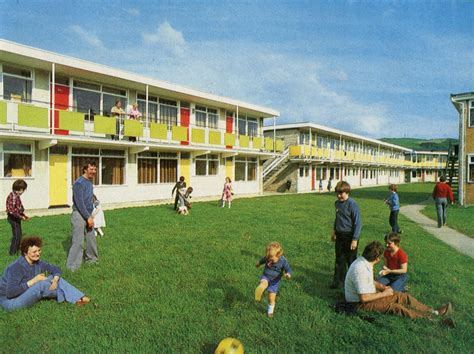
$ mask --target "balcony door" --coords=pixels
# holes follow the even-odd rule
[[[54,128],[55,126],[54,134],[63,135],[68,135],[70,131],[58,129],[59,125],[59,110],[67,110],[69,106],[69,92],[70,90],[68,86],[65,86],[56,84],[54,90],[55,97],[54,118]],[[52,93],[52,86],[51,91]]]

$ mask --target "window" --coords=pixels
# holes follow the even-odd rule
[[[158,98],[154,96],[148,96],[148,112],[149,120],[152,122],[157,122],[158,112]],[[137,102],[139,111],[142,113],[142,117],[146,115],[146,94],[137,94]]]
[[[112,107],[115,105],[116,101],[120,101],[122,105],[122,109],[126,112],[128,102],[127,97],[127,92],[124,90],[107,87],[104,86],[102,89],[103,93],[103,115],[110,116]]]
[[[160,153],[159,167],[160,179],[160,183],[175,183],[177,180],[177,171],[178,159],[176,153]]]
[[[137,156],[138,180],[138,184],[153,184],[157,183],[158,179],[158,152],[153,152],[147,151],[138,154]]]
[[[200,106],[196,105],[195,109],[195,113],[196,125],[202,127],[207,127],[215,129],[218,127],[218,113],[217,109],[209,108],[202,106]]]
[[[159,99],[159,108],[160,120],[159,118],[160,123],[162,123],[167,124],[169,129],[173,126],[177,126],[177,119],[178,113],[177,102],[172,100],[163,99]]]
[[[469,127],[474,127],[474,101],[470,101],[469,106],[470,106],[469,111]]]
[[[32,177],[32,159],[33,161],[32,147],[30,144],[12,143],[4,142],[2,154],[3,154],[3,177]]]
[[[236,158],[235,165],[235,181],[257,181],[257,158],[253,158],[247,157],[249,158],[241,157],[240,156]]]
[[[95,161],[97,168],[97,173],[93,181],[94,185],[99,185],[99,180],[101,185],[121,185],[125,183],[125,152],[121,150],[97,149],[91,148],[72,148],[72,180],[73,182],[82,175],[82,167],[89,161]]]
[[[126,90],[103,86],[96,84],[74,80],[73,87],[73,105],[78,112],[87,113],[91,112],[91,116],[97,114],[110,115],[111,109],[117,100],[120,100],[122,104],[122,109],[126,110],[128,102]]]
[[[258,122],[256,118],[251,117],[244,115],[239,115],[238,118],[237,127],[237,131],[239,135],[247,135],[251,137],[254,137],[258,135]]]
[[[467,172],[467,181],[470,183],[474,183],[474,154],[472,154],[467,156],[467,161],[468,165]]]
[[[219,160],[218,155],[214,155],[208,154],[209,155],[204,155],[196,157],[195,162],[195,174],[199,176],[213,175],[217,175],[218,174],[218,170]]]
[[[7,65],[3,65],[3,96],[5,100],[13,100],[25,102],[31,102],[32,88],[32,75],[31,71],[9,66]]]

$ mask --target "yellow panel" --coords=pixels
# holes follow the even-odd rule
[[[188,129],[187,127],[177,126],[173,126],[172,129],[172,140],[179,141],[186,141],[188,140],[187,133]]]
[[[234,175],[233,160],[232,158],[228,158],[225,163],[226,173],[226,177],[228,177],[232,180],[234,180]]]
[[[292,156],[300,156],[302,154],[302,150],[301,146],[297,145],[294,145],[289,147],[289,155]]]
[[[283,152],[284,150],[284,141],[280,139],[277,139],[275,142],[276,146],[275,148],[277,152]]]
[[[84,132],[84,113],[59,110],[59,129],[61,129],[80,132]]]
[[[310,156],[311,154],[311,147],[309,146],[304,146],[304,155],[306,156]]]
[[[221,132],[217,131],[209,131],[209,140],[208,138],[209,144],[217,145],[221,145],[222,144],[221,139]]]
[[[125,136],[138,137],[143,137],[143,126],[141,122],[137,120],[126,119],[124,122],[124,134]]]
[[[105,134],[109,134],[113,135],[116,134],[116,118],[111,118],[98,115],[97,114],[94,118],[94,132],[97,133]]]
[[[311,155],[315,157],[317,156],[317,148],[315,147],[311,147]]]
[[[249,136],[244,135],[240,135],[239,138],[239,147],[244,148],[248,148],[249,146],[249,140],[250,142]]]
[[[0,124],[6,124],[7,122],[7,106],[6,102],[2,101],[1,103],[0,101]]]
[[[224,136],[224,145],[229,146],[233,146],[235,145],[235,141],[236,139],[235,134],[227,133],[225,133]]]
[[[271,138],[265,138],[265,149],[269,151],[272,151],[273,149],[273,139]]]
[[[189,159],[181,159],[180,162],[180,176],[184,176],[188,186],[190,185],[190,172],[191,160]]]
[[[154,122],[150,123],[150,137],[156,139],[167,140],[167,126],[166,124],[156,123],[152,123]]]
[[[191,136],[191,140],[193,143],[204,144],[205,142],[205,129],[193,128],[191,130],[192,135]]]
[[[50,155],[49,158],[49,206],[67,205],[67,193],[68,189],[67,180],[67,167],[68,159],[67,155]]]
[[[30,105],[20,104],[18,106],[18,125],[23,126],[41,128],[49,128],[48,116],[49,110],[46,108],[38,107]]]
[[[261,137],[253,137],[253,148],[256,149],[261,149],[263,146],[263,138]]]

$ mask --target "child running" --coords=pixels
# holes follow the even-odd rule
[[[7,218],[11,226],[12,230],[12,236],[10,248],[9,253],[11,255],[17,255],[20,248],[20,243],[22,235],[21,221],[30,219],[25,214],[23,205],[20,197],[24,192],[27,188],[27,183],[22,179],[18,179],[13,183],[12,188],[12,192],[8,196],[6,200],[6,204]]]
[[[400,208],[399,197],[397,193],[397,185],[394,184],[390,184],[389,187],[390,192],[391,192],[389,197],[385,200],[385,204],[389,205],[390,210],[389,223],[391,227],[391,231],[395,233],[401,233],[401,231],[398,225],[398,216]]]
[[[256,301],[260,301],[265,290],[267,289],[268,293],[268,301],[267,314],[269,317],[273,317],[275,305],[276,297],[278,290],[280,281],[283,275],[289,280],[291,277],[291,269],[289,264],[283,254],[283,250],[281,246],[278,242],[271,242],[266,248],[266,254],[256,265],[257,269],[261,265],[266,264],[263,273],[260,279],[260,283],[255,290],[255,297]]]

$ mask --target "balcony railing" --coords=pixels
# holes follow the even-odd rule
[[[75,111],[72,106],[67,110],[55,110],[48,108],[49,103],[40,102],[28,103],[0,100],[0,131],[23,132],[31,132],[43,134],[53,134],[90,137],[96,139],[115,139],[115,140],[180,144],[211,147],[226,147],[282,153],[284,149],[284,142],[280,139],[275,139],[258,134],[252,136],[246,135],[240,135],[222,128],[206,127],[192,124],[178,125],[177,119],[167,120],[146,117],[142,116],[134,120],[130,115],[122,114],[113,117],[97,114],[90,110],[85,113]]]

